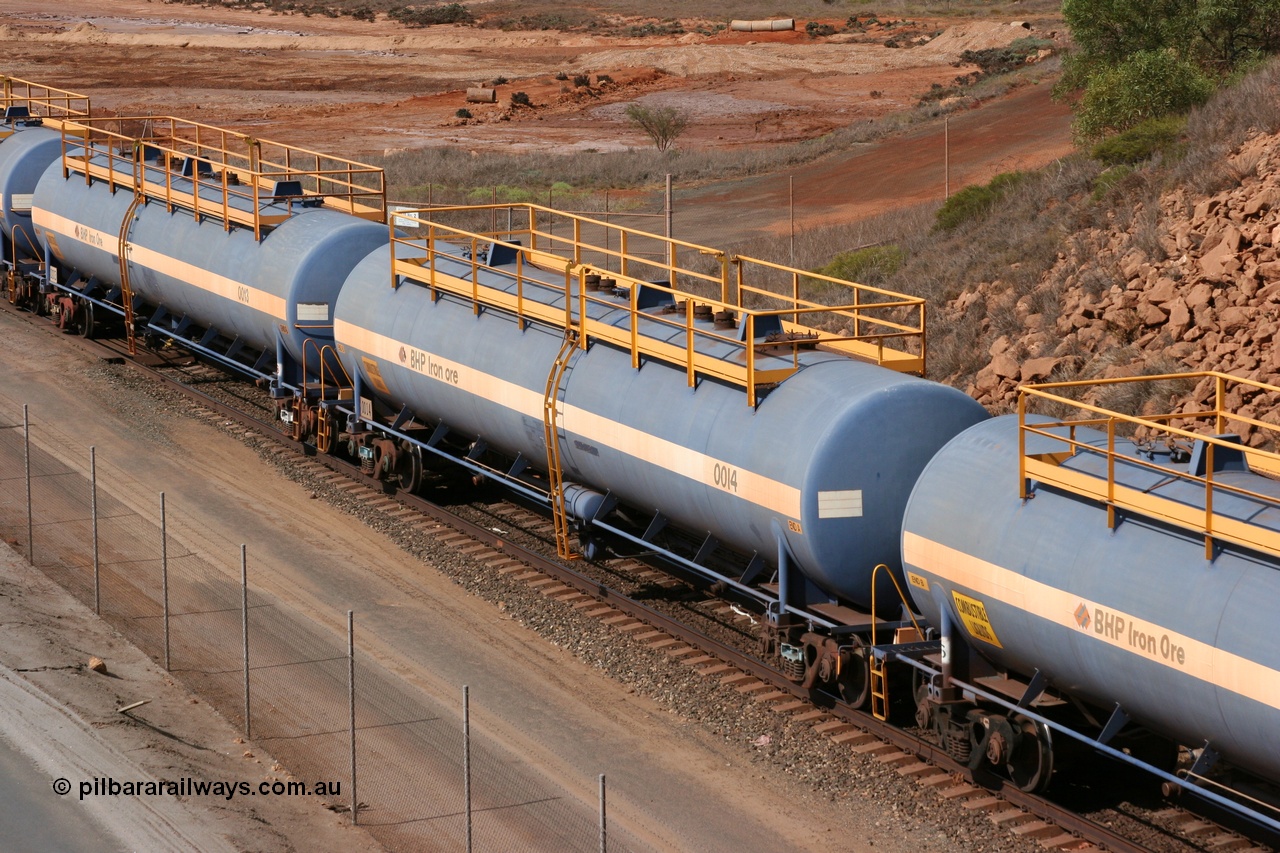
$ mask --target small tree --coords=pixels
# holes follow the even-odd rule
[[[669,106],[652,108],[633,102],[626,109],[626,116],[644,132],[653,142],[658,151],[666,151],[672,147],[676,139],[687,129],[689,117],[685,112]]]

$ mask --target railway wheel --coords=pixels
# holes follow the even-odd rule
[[[842,700],[853,708],[862,709],[870,700],[870,681],[868,652],[866,648],[861,647],[850,651],[841,653],[840,668],[837,685]]]
[[[1053,770],[1053,747],[1051,731],[1045,726],[1028,718],[1015,718],[1010,721],[1018,737],[1005,766],[1010,779],[1020,790],[1030,793],[1042,793],[1047,789]]]
[[[423,468],[421,450],[418,446],[402,440],[395,462],[395,473],[399,480],[401,488],[409,492],[416,492],[422,482]]]
[[[76,308],[73,320],[73,328],[82,338],[92,340],[95,336],[95,326],[94,303],[83,300]]]

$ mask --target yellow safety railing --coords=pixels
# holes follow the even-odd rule
[[[17,106],[26,107],[32,117],[36,117],[56,123],[60,120],[87,117],[90,113],[90,100],[87,96],[13,77],[1,77],[3,104],[4,109]]]
[[[62,129],[62,160],[64,177],[82,173],[87,183],[98,180],[107,182],[113,192],[122,187],[151,200],[193,211],[198,216],[219,219],[228,230],[235,224],[253,229],[256,239],[261,239],[265,230],[290,218],[294,205],[314,203],[376,222],[386,221],[385,175],[380,168],[183,119],[154,117],[88,118],[66,123]],[[121,132],[124,127],[141,128],[137,134]]]
[[[425,234],[408,238],[391,229],[391,270],[393,287],[403,279],[468,299],[477,313],[483,307],[499,308],[527,320],[578,331],[578,345],[585,350],[593,340],[602,340],[630,352],[633,366],[650,357],[685,368],[691,387],[700,376],[716,378],[746,387],[749,405],[755,406],[760,388],[778,383],[799,369],[799,351],[816,348],[866,360],[903,372],[924,374],[925,300],[693,244],[531,204],[467,206],[398,212],[397,217],[416,218]],[[523,222],[494,235],[441,224],[441,215],[498,209],[522,216]],[[481,253],[491,245],[511,250],[515,269],[498,272],[502,286],[489,286],[480,281]],[[639,307],[641,287],[660,291],[675,309],[666,314]],[[593,320],[591,306],[628,310],[631,316],[626,324]],[[800,296],[801,288],[816,286],[835,292],[837,305],[828,305]],[[587,287],[593,276],[613,280],[628,301]],[[742,350],[742,358],[724,358],[707,353],[706,343],[728,343]],[[463,278],[441,272],[439,260],[466,261],[473,267]],[[715,274],[695,269],[680,256],[715,259]],[[553,216],[569,223],[569,236],[538,226]],[[713,330],[695,322],[695,317],[723,319],[725,328]],[[563,298],[530,298],[531,287],[544,294],[547,287],[563,292]],[[659,251],[642,254],[634,249],[640,240],[658,244]],[[781,333],[760,341],[757,330],[781,326]],[[642,322],[667,332],[661,336],[641,332]],[[604,235],[604,239],[587,243],[583,231]],[[654,285],[640,276],[666,279],[667,285]],[[817,321],[841,331],[818,328]],[[775,289],[780,279],[786,292]]]
[[[887,658],[877,658],[873,653],[868,659],[868,671],[870,683],[870,697],[873,716],[881,720],[888,720],[889,686],[887,676]],[[892,570],[886,564],[880,563],[873,568],[871,580],[871,647],[878,646],[877,629],[879,621],[877,617],[876,578],[881,571],[885,572],[893,583],[903,610],[908,614],[917,638],[923,638],[924,634],[907,597]]]
[[[1028,498],[1031,479],[1090,498],[1106,505],[1110,526],[1118,524],[1117,511],[1128,511],[1191,530],[1204,537],[1206,558],[1212,559],[1215,539],[1280,556],[1280,530],[1255,524],[1245,518],[1229,517],[1215,510],[1215,498],[1224,495],[1236,496],[1267,507],[1280,508],[1277,498],[1222,481],[1214,471],[1214,454],[1224,448],[1243,455],[1251,471],[1272,476],[1280,475],[1280,453],[1238,444],[1216,437],[1225,433],[1231,423],[1246,424],[1274,438],[1280,434],[1280,426],[1227,409],[1226,402],[1233,389],[1280,395],[1280,387],[1211,370],[1179,374],[1023,385],[1019,394],[1019,487],[1022,498]],[[1168,381],[1212,381],[1212,409],[1139,415],[1123,414],[1067,396],[1059,392],[1080,393],[1091,386]],[[1183,442],[1188,450],[1197,442],[1204,442],[1204,475],[1138,457],[1127,439],[1117,448],[1117,433],[1140,426],[1150,441]],[[1203,507],[1165,497],[1156,490],[1134,488],[1116,480],[1117,462],[1159,473],[1166,478],[1197,484],[1204,490]],[[1062,465],[1070,458],[1086,452],[1105,459],[1106,473],[1100,476]],[[1082,416],[1027,422],[1035,401],[1080,412]],[[1058,452],[1028,454],[1027,436],[1048,436],[1065,448]],[[1077,429],[1084,427],[1106,433],[1105,447],[1077,440]]]
[[[321,402],[329,399],[331,388],[338,400],[351,400],[353,396],[351,380],[333,345],[308,336],[304,339],[301,369],[303,394],[295,397],[291,404],[294,419],[292,436],[297,440],[305,440],[309,426],[318,451],[327,454],[333,450],[336,430],[333,418],[325,409]],[[309,355],[314,350],[318,370],[310,370]],[[311,404],[307,392],[313,390],[318,392],[315,405]],[[331,328],[331,326],[295,326],[295,328]],[[308,381],[307,377],[317,376],[316,381]]]

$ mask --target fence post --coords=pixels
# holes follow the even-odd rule
[[[665,202],[664,206],[665,220],[665,235],[668,239],[672,238],[673,224],[673,205],[672,182],[672,175],[668,173],[666,176],[665,187]]]
[[[28,562],[34,567],[33,516],[32,486],[31,475],[30,433],[29,409],[28,404],[23,404],[24,461],[26,486],[28,549]]]
[[[606,798],[606,778],[605,774],[599,774],[599,853],[607,853],[607,821]]]
[[[472,853],[473,828],[472,817],[471,774],[470,741],[469,708],[469,685],[463,685],[463,758],[464,780],[465,828],[465,845],[466,853]]]
[[[243,657],[244,703],[245,735],[246,740],[251,739],[250,673],[249,666],[249,624],[246,545],[242,544],[241,549],[242,607]]]
[[[160,502],[161,558],[162,580],[163,628],[164,650],[164,665],[166,672],[171,671],[170,658],[170,629],[169,596],[167,555],[167,523],[165,501],[165,492],[159,492]]]
[[[790,266],[794,268],[796,263],[795,254],[795,240],[794,177],[789,175],[788,180],[789,208],[789,233],[790,255]]]
[[[354,634],[353,611],[348,610],[347,615],[348,648],[349,702],[350,756],[351,791],[351,810],[353,826],[358,824],[357,770],[356,757],[355,693],[354,640]]]
[[[92,521],[92,535],[95,615],[101,615],[99,540],[96,481],[96,446],[90,446],[90,453],[91,517]]]

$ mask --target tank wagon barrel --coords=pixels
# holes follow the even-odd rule
[[[550,471],[551,501],[558,504],[556,480],[585,486],[666,520],[765,561],[794,560],[794,602],[779,601],[778,613],[806,601],[802,583],[812,581],[832,597],[869,603],[871,571],[877,563],[897,564],[893,535],[908,485],[924,462],[954,431],[985,416],[980,407],[956,391],[847,357],[856,352],[905,369],[922,369],[922,355],[891,346],[891,338],[917,339],[923,332],[922,301],[816,276],[842,292],[831,307],[800,297],[800,272],[650,235],[659,261],[626,247],[640,235],[609,224],[532,205],[504,207],[520,229],[496,237],[442,224],[434,209],[421,237],[397,237],[354,270],[339,300],[335,334],[346,367],[368,393],[503,451]],[[893,439],[867,428],[896,420],[911,427]],[[682,255],[715,259],[710,272],[681,262]],[[784,291],[766,289],[762,272],[779,273]],[[542,222],[553,215],[572,236],[556,235]],[[590,228],[613,238],[588,245],[581,235]],[[609,513],[577,520],[584,530]]]
[[[309,340],[332,341],[332,305],[349,269],[371,249],[386,242],[384,177],[375,167],[172,117],[120,118],[82,120],[62,127],[60,161],[46,170],[36,188],[35,226],[57,263],[66,267],[71,277],[59,283],[68,315],[84,305],[83,328],[92,329],[94,307],[120,306],[132,347],[134,331],[188,338],[193,348],[284,389],[306,381],[300,370]]]
[[[1055,383],[1022,388],[1018,414],[994,419],[961,433],[929,463],[913,491],[903,525],[903,558],[916,606],[945,636],[946,668],[919,697],[921,719],[931,719],[946,741],[979,762],[994,754],[1017,770],[1020,784],[1046,786],[1053,767],[1046,743],[1054,726],[1087,733],[1096,746],[1121,748],[1131,720],[1158,736],[1125,748],[1170,773],[1177,743],[1199,748],[1193,776],[1204,772],[1219,755],[1266,778],[1280,779],[1280,647],[1273,641],[1280,584],[1280,454],[1244,444],[1227,429],[1244,429],[1273,441],[1277,427],[1225,409],[1225,401],[1280,389],[1230,375],[1212,372],[1083,383]],[[1206,409],[1131,416],[1077,399],[1082,392],[1108,384],[1132,388],[1168,381],[1203,385]],[[1014,712],[993,713],[956,702],[958,683],[1002,695]],[[995,751],[975,733],[1005,732],[1012,717],[1012,738]],[[1063,696],[1099,708],[1092,727]],[[1047,721],[1029,725],[1017,708],[1029,708]],[[1008,746],[1025,740],[1021,761],[1009,757]],[[1049,417],[1035,413],[1041,407],[1074,415]]]
[[[3,77],[0,98],[3,110],[0,120],[0,140],[5,146],[5,156],[0,159],[0,259],[5,272],[7,296],[12,304],[27,295],[21,291],[25,284],[24,274],[43,275],[43,251],[31,223],[32,200],[37,181],[59,152],[58,131],[69,122],[80,122],[89,116],[91,105],[87,96],[12,77]]]

